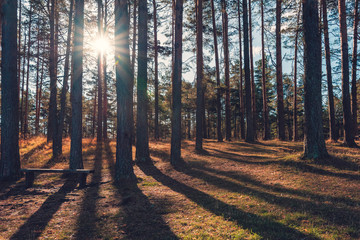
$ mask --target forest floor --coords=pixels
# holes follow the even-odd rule
[[[138,182],[130,183],[125,182],[118,186],[113,183],[113,172],[115,161],[115,141],[97,145],[96,140],[84,139],[84,168],[95,168],[95,173],[88,176],[88,186],[81,189],[76,186],[73,179],[56,174],[42,174],[36,177],[34,187],[25,189],[24,177],[15,183],[0,183],[0,239],[360,239],[360,150],[346,148],[338,144],[327,144],[328,150],[332,157],[323,162],[316,162],[300,159],[303,143],[268,141],[251,144],[240,141],[218,143],[212,140],[205,140],[203,153],[195,153],[193,141],[183,141],[182,156],[186,164],[175,171],[169,164],[170,142],[154,142],[150,144],[152,163],[133,166]],[[21,142],[22,167],[68,168],[70,142],[67,138],[64,143],[64,158],[55,160],[51,159],[51,145],[46,143],[46,138],[37,137]]]

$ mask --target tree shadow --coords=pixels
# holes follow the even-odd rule
[[[253,232],[258,234],[266,239],[317,239],[316,237],[305,234],[295,229],[286,226],[280,223],[264,217],[261,217],[255,214],[243,211],[234,206],[217,199],[199,190],[195,189],[168,176],[163,173],[150,162],[150,163],[138,165],[140,168],[146,175],[151,176],[156,180],[176,192],[182,194],[200,206],[218,216],[221,216],[225,219],[235,222],[240,226]]]
[[[47,225],[52,218],[54,214],[58,211],[63,202],[68,201],[68,199],[66,199],[66,195],[72,191],[76,186],[78,182],[75,177],[70,177],[72,178],[68,178],[61,188],[55,193],[46,199],[46,200],[38,210],[19,228],[17,232],[12,235],[10,239],[37,239],[45,229]]]
[[[94,163],[94,167],[95,171],[92,176],[91,181],[86,190],[84,195],[79,217],[77,223],[77,231],[74,238],[77,239],[85,239],[96,238],[99,234],[97,230],[97,226],[96,223],[98,219],[96,215],[97,207],[96,205],[99,198],[99,194],[100,184],[102,176],[102,152],[103,148],[102,143],[97,143],[95,152]]]
[[[157,206],[148,199],[148,198],[139,188],[136,181],[127,181],[125,180],[118,184],[114,183],[114,184],[121,199],[119,214],[123,216],[121,224],[123,227],[119,231],[123,230],[126,234],[126,238],[131,239],[178,239],[178,237],[174,234],[166,223],[161,215],[156,209],[161,209],[161,206]],[[106,158],[113,180],[115,179],[115,164],[113,154],[109,144],[105,144],[105,150]]]
[[[31,156],[39,150],[43,149],[46,145],[47,143],[45,140],[43,143],[36,146],[26,153],[25,154],[21,156],[21,163],[23,164],[27,162]]]
[[[269,203],[278,205],[278,206],[300,212],[308,212],[314,216],[318,216],[323,219],[326,219],[330,223],[334,223],[343,226],[354,226],[355,222],[360,222],[360,212],[356,210],[337,206],[327,203],[319,203],[315,201],[311,201],[289,197],[280,196],[263,191],[240,184],[235,183],[222,178],[217,177],[204,172],[187,167],[187,168],[182,169],[182,172],[189,176],[203,180],[212,185],[233,192],[254,196]]]

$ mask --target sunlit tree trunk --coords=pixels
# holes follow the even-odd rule
[[[319,26],[318,4],[318,0],[303,0],[303,16],[304,38],[304,101],[305,111],[304,134],[304,158],[317,159],[326,157],[327,153],[323,133],[321,111],[322,113],[321,90],[321,38]]]
[[[276,71],[277,93],[277,110],[278,132],[278,136],[279,140],[285,140],[285,117],[284,113],[283,92],[282,67],[281,41],[281,6],[282,0],[276,0]]]
[[[37,38],[37,59],[36,70],[37,68],[36,75],[36,80],[35,99],[35,135],[38,135],[39,133],[39,113],[38,115],[39,109],[39,88],[40,70],[40,34],[38,31]],[[38,20],[38,24],[39,26],[39,22]],[[39,27],[38,30],[39,32]]]
[[[174,166],[178,165],[181,159],[181,84],[182,62],[182,36],[183,14],[183,0],[176,0],[175,5],[175,13],[176,11],[174,26],[174,59],[172,73],[172,108],[172,121],[171,130],[172,128],[171,137],[171,164]]]
[[[203,86],[203,36],[202,32],[203,28],[202,23],[202,0],[196,0],[196,47],[197,69],[197,76],[196,87],[197,91],[196,106],[196,144],[195,146],[196,150],[202,150],[203,148],[202,144],[203,138],[203,127],[204,121],[203,116],[204,104],[204,100],[203,93],[204,95]]]
[[[266,58],[265,53],[264,24],[264,5],[263,0],[261,0],[261,35],[262,55],[262,88],[263,108],[263,117],[264,133],[263,140],[269,140],[270,138],[269,115],[268,110],[267,96],[266,85],[266,64],[265,62]]]
[[[131,132],[132,130],[131,126],[133,121],[131,113],[132,107],[132,90],[133,73],[130,62],[129,37],[129,18],[127,4],[127,0],[115,0],[115,46],[116,68],[116,82],[117,104],[117,131],[116,154],[115,181],[119,182],[123,179],[134,179],[136,178],[133,171],[132,160],[132,136]]]
[[[71,101],[72,105],[72,118],[71,137],[70,160],[70,168],[73,169],[83,168],[82,153],[82,87],[83,65],[83,44],[84,22],[84,0],[75,0],[74,29],[74,42],[72,54],[73,63],[72,70],[72,74],[73,78],[71,90],[72,92],[72,97]]]
[[[251,82],[251,90],[252,108],[253,120],[254,136],[256,139],[257,126],[256,121],[257,123],[256,108],[256,98],[255,91],[256,91],[255,87],[254,68],[253,52],[252,39],[252,12],[251,1],[253,0],[249,0],[249,36],[250,58],[250,62]]]
[[[342,62],[341,60],[342,74],[342,92],[343,114],[344,136],[344,145],[351,147],[355,147],[356,145],[354,139],[353,127],[352,123],[351,108],[349,88],[349,65],[348,46],[347,29],[345,0],[339,0],[338,3],[339,12],[340,30],[341,50]]]
[[[216,90],[217,98],[216,102],[217,108],[217,125],[216,123],[217,129],[217,138],[218,142],[222,142],[223,140],[221,125],[222,120],[221,107],[221,92],[220,83],[221,85],[220,79],[219,58],[218,45],[217,36],[217,32],[215,16],[214,0],[211,0],[212,16],[212,25],[213,29],[214,47],[215,58],[216,74],[216,80],[217,92]]]
[[[3,18],[2,21],[2,36],[1,73],[1,149],[0,172],[0,180],[17,180],[20,176],[19,136],[19,95],[17,73],[17,1],[12,1],[8,0],[3,2],[2,9]]]
[[[145,162],[150,159],[149,148],[148,123],[147,112],[148,107],[147,88],[147,33],[148,29],[147,20],[148,15],[147,8],[147,4],[146,0],[139,0],[139,7],[138,30],[138,64],[137,87],[137,116],[136,139],[136,160],[140,162]]]
[[[28,45],[27,54],[27,67],[26,86],[25,97],[24,116],[24,125],[23,134],[25,138],[27,137],[28,133],[28,117],[29,97],[29,83],[30,69],[30,65],[31,45],[31,36],[32,18],[33,12],[32,3],[30,2],[29,21],[28,38],[27,47]]]
[[[353,44],[352,65],[352,86],[351,90],[352,100],[352,114],[353,130],[354,134],[357,134],[358,130],[357,111],[358,110],[357,103],[357,84],[356,86],[357,79],[356,74],[357,76],[357,56],[358,52],[357,51],[358,31],[359,15],[358,10],[359,0],[355,0],[354,17],[354,29]]]
[[[159,140],[159,89],[158,70],[158,49],[157,30],[157,9],[156,2],[157,1],[153,0],[154,18],[154,49],[155,53],[154,57],[155,67],[155,135],[155,139],[158,140]]]
[[[25,33],[25,38],[23,48],[23,57],[22,72],[22,76],[20,94],[20,131],[22,134],[24,127],[24,113],[23,115],[24,109],[24,92],[25,74],[25,67],[26,59],[25,54],[27,47],[26,43],[27,39],[27,35]],[[25,32],[25,29],[24,30]]]
[[[294,88],[293,107],[293,141],[295,141],[298,139],[297,122],[297,64],[298,58],[297,60],[298,54],[298,37],[299,33],[300,15],[300,9],[299,7],[297,18],[297,23],[295,37],[294,56]]]
[[[228,27],[228,16],[226,8],[226,2],[225,0],[221,0],[222,11],[222,15],[223,37],[224,58],[225,78],[225,121],[226,139],[227,141],[231,141],[231,113],[230,92],[230,73],[229,58]]]

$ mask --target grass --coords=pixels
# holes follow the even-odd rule
[[[335,143],[326,143],[331,157],[320,162],[300,159],[302,147],[301,142],[282,142],[274,140],[251,144],[240,141],[218,143],[212,140],[205,140],[204,145],[205,152],[200,154],[196,153],[193,141],[183,140],[182,156],[186,164],[177,170],[173,169],[169,163],[169,154],[170,144],[166,142],[151,142],[150,147],[152,163],[134,165],[137,182],[124,182],[118,185],[113,182],[115,159],[115,142],[111,141],[97,146],[93,139],[83,139],[84,167],[96,169],[96,173],[88,177],[88,186],[83,189],[77,187],[72,180],[57,174],[42,174],[36,177],[34,188],[24,189],[24,178],[12,184],[0,183],[0,239],[185,239],[360,239],[360,149],[350,149]],[[21,141],[22,167],[38,167],[67,168],[70,148],[70,139],[64,139],[64,157],[56,159],[51,158],[51,144],[46,143],[46,138],[38,137]]]

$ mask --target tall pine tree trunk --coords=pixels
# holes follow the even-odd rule
[[[268,109],[267,97],[266,82],[266,61],[265,50],[264,29],[264,5],[263,0],[261,0],[261,34],[262,54],[262,88],[263,108],[263,117],[264,133],[263,140],[269,140],[270,138],[269,116]]]
[[[19,111],[19,97],[17,75],[17,1],[8,0],[3,2],[2,9],[3,18],[2,23],[2,35],[1,74],[1,150],[0,173],[0,180],[17,180],[20,176],[19,136]]]
[[[18,53],[17,60],[18,61],[17,64],[18,64],[17,69],[18,73],[17,77],[18,85],[18,91],[20,91],[21,72],[21,46],[22,22],[22,5],[21,0],[18,0],[19,15],[18,30],[18,44],[17,49]],[[3,1],[2,2],[3,4]],[[19,93],[20,95],[20,92]]]
[[[108,122],[108,115],[107,117],[108,111],[108,95],[107,78],[108,80],[107,73],[107,53],[103,54],[103,73],[104,85],[103,104],[103,139],[106,140],[108,139],[108,125],[107,120]],[[104,17],[103,22],[104,20],[103,29],[104,38],[107,34],[108,14],[108,0],[105,0],[104,9]]]
[[[293,141],[295,141],[298,139],[297,122],[297,64],[298,58],[297,60],[298,52],[298,38],[299,32],[300,16],[300,12],[301,10],[299,6],[299,8],[297,18],[297,23],[295,37],[294,56],[294,88],[293,107]]]
[[[127,4],[127,0],[115,0],[115,46],[116,68],[116,81],[117,103],[117,130],[116,153],[115,180],[119,182],[123,179],[136,179],[133,171],[132,160],[132,128],[133,122],[131,111],[132,113],[132,92],[133,72],[131,68],[130,61],[129,38],[129,18]]]
[[[204,106],[203,75],[203,48],[202,17],[203,16],[202,11],[202,0],[196,0],[196,47],[197,69],[197,76],[196,87],[197,91],[196,106],[196,142],[195,147],[198,151],[203,149],[202,143],[203,139],[203,132],[204,134],[203,127],[204,122],[203,115]]]
[[[282,69],[282,65],[281,42],[281,6],[282,0],[276,0],[276,71],[277,93],[277,111],[278,133],[278,139],[284,141],[285,139],[285,117],[284,113],[283,92],[283,88]]]
[[[26,83],[25,100],[24,121],[24,125],[23,134],[25,138],[27,137],[28,133],[28,117],[29,97],[29,83],[30,69],[30,65],[31,45],[31,35],[32,19],[33,11],[32,7],[32,3],[30,2],[29,20],[28,39],[27,46],[28,44],[27,59],[27,70]]]
[[[179,164],[181,160],[181,84],[182,62],[182,36],[183,14],[183,0],[176,0],[175,5],[175,10],[174,35],[174,59],[172,73],[172,117],[172,121],[171,130],[172,128],[171,137],[171,165],[175,166]]]
[[[39,87],[40,69],[40,36],[39,29],[38,27],[37,41],[37,59],[36,70],[37,68],[36,75],[36,81],[35,100],[35,135],[38,135],[39,133],[39,120],[38,116],[39,106]],[[38,26],[39,26],[39,20],[38,22]]]
[[[83,168],[82,153],[82,87],[83,65],[83,44],[84,22],[84,0],[75,0],[74,29],[74,42],[72,56],[73,61],[72,74],[73,78],[71,90],[72,92],[71,96],[72,96],[71,102],[72,104],[72,118],[71,137],[70,160],[70,169],[74,169]]]
[[[222,15],[223,37],[224,58],[225,76],[225,121],[226,139],[227,141],[231,141],[231,112],[230,93],[230,73],[229,58],[229,54],[228,23],[228,16],[226,8],[226,2],[225,0],[221,0],[222,11]]]
[[[222,130],[221,125],[222,127],[221,101],[220,75],[219,62],[219,57],[218,46],[217,35],[216,20],[214,4],[214,0],[211,0],[212,18],[213,35],[214,41],[215,64],[216,70],[216,82],[217,92],[216,90],[217,97],[216,101],[217,113],[217,122],[216,126],[217,130],[217,138],[218,142],[222,142],[223,141]]]
[[[136,160],[140,162],[145,162],[150,160],[149,147],[148,124],[147,111],[148,107],[147,86],[147,36],[148,26],[147,21],[148,17],[147,6],[147,0],[139,0],[139,7],[138,30],[138,65],[137,88],[137,116],[136,139]]]
[[[238,0],[238,15],[239,35],[239,72],[240,76],[239,85],[239,96],[240,102],[239,100],[240,110],[239,116],[240,118],[240,135],[241,139],[245,139],[245,123],[244,118],[245,106],[244,102],[243,83],[243,70],[242,65],[243,67],[242,60],[242,36],[241,31],[242,33],[241,20],[241,15],[240,4],[240,0]]]
[[[344,136],[344,145],[351,147],[355,147],[356,145],[354,139],[354,135],[352,122],[351,105],[350,101],[349,84],[349,65],[348,46],[347,29],[345,0],[339,0],[338,3],[339,12],[340,30],[341,50],[342,62],[341,60],[342,74],[342,92],[343,114]]]
[[[255,139],[254,135],[253,120],[252,108],[251,93],[251,84],[249,54],[249,42],[248,19],[247,0],[243,1],[243,20],[244,42],[244,61],[245,83],[245,96],[246,118],[246,135],[245,140],[248,142],[253,142]]]
[[[155,135],[155,139],[158,140],[159,140],[159,89],[158,70],[158,49],[157,30],[157,9],[156,2],[157,1],[153,0],[154,18],[154,49],[155,53],[154,57],[155,67]]]
[[[98,71],[98,108],[97,115],[98,113],[97,124],[97,142],[102,142],[103,132],[102,134],[103,126],[103,109],[102,111],[103,105],[102,103],[103,99],[103,52],[99,50],[98,55],[98,61],[97,65]],[[103,34],[102,33],[103,28],[102,13],[102,0],[97,0],[98,4],[98,18],[97,22],[98,26],[98,38],[102,38]]]
[[[132,89],[134,88],[135,74],[135,64],[136,54],[136,50],[137,24],[137,4],[138,0],[134,0],[133,13],[133,28],[132,47],[132,60],[131,64],[132,68],[131,67],[133,74],[133,79],[131,83],[132,87]],[[132,121],[131,130],[132,139],[132,143],[136,143],[135,142],[134,121]],[[131,109],[131,119],[134,119],[134,109]],[[132,105],[133,107],[134,100],[134,96],[133,96],[132,97]],[[133,92],[132,90],[132,96],[133,94]]]
[[[254,137],[256,138],[257,125],[256,122],[257,122],[256,117],[257,119],[256,112],[256,102],[255,87],[254,68],[253,52],[252,39],[252,18],[251,14],[252,12],[251,1],[253,0],[249,0],[249,37],[250,57],[250,62],[251,82],[251,93],[252,109],[253,119]]]
[[[329,116],[329,134],[330,134],[329,138],[333,141],[337,141],[338,137],[336,124],[335,121],[335,110],[334,106],[333,87],[332,82],[331,61],[330,51],[329,34],[328,29],[327,10],[326,1],[328,0],[321,0],[323,18],[324,38],[325,49],[326,69],[327,76],[328,94]]]
[[[326,157],[327,153],[323,133],[321,113],[322,112],[321,97],[321,38],[319,26],[318,4],[317,0],[303,0],[303,16],[304,38],[304,96],[305,112],[304,135],[304,158],[317,159]]]
[[[353,44],[352,65],[352,86],[351,90],[352,100],[352,114],[353,130],[354,134],[357,134],[358,130],[357,111],[358,110],[357,103],[357,84],[356,86],[357,78],[356,76],[357,72],[357,56],[358,52],[357,51],[358,31],[359,15],[358,10],[359,0],[355,0],[354,17],[354,29]]]

